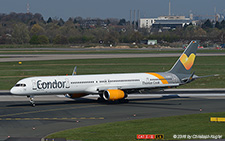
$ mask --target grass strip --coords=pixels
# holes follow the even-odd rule
[[[178,58],[176,57],[163,57],[157,58],[151,57],[149,58],[124,58],[102,59],[88,59],[66,60],[38,61],[32,61],[22,62],[22,65],[19,65],[18,62],[0,62],[0,89],[5,90],[9,89],[19,80],[28,76],[45,76],[64,75],[68,74],[69,75],[72,73],[74,66],[77,66],[77,75],[90,74],[100,74],[123,73],[127,73],[150,72],[162,72],[167,71],[171,68]],[[200,76],[214,74],[220,74],[220,77],[210,77],[199,79],[189,84],[179,87],[180,88],[224,88],[225,80],[225,68],[224,70],[225,62],[225,56],[214,56],[210,57],[197,57],[193,69],[195,72],[195,74]]]
[[[164,140],[171,140],[178,139],[178,136],[179,135],[222,135],[223,140],[225,137],[225,129],[224,127],[225,123],[210,122],[210,117],[225,117],[225,112],[220,112],[218,113],[211,113],[197,114],[178,116],[165,117],[135,120],[119,122],[109,123],[79,128],[67,130],[55,133],[48,136],[47,138],[65,138],[68,140],[87,140],[98,141],[102,140],[107,141],[107,140],[128,141],[137,140],[136,138],[137,134],[164,134]],[[177,136],[175,139],[174,136],[175,135]],[[186,137],[182,139],[187,139]]]

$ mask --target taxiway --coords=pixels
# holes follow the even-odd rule
[[[26,137],[41,138],[51,133],[67,129],[93,125],[110,122],[123,121],[137,119],[179,115],[204,113],[213,112],[223,112],[225,104],[225,89],[214,89],[210,90],[198,89],[187,90],[173,89],[164,92],[148,94],[134,95],[129,95],[129,103],[123,103],[101,102],[97,101],[97,96],[93,96],[91,95],[78,100],[73,100],[60,96],[49,96],[35,97],[36,107],[31,107],[27,98],[22,96],[23,97],[9,95],[8,91],[0,91],[0,140],[6,139],[9,137]]]
[[[128,58],[153,57],[176,57],[180,56],[180,53],[166,53],[152,54],[154,53],[146,54],[132,54],[128,53],[130,54],[20,54],[22,55],[16,54],[0,54],[0,58],[1,56],[0,62],[4,62],[23,61],[34,61],[53,60],[59,60],[76,59],[87,59],[112,58]],[[197,56],[225,56],[225,53],[198,53]]]

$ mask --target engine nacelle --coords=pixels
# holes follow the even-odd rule
[[[108,89],[108,90],[103,92],[103,97],[105,100],[112,101],[121,99],[125,98],[126,95],[125,95],[124,91],[116,89]]]
[[[66,94],[65,96],[69,98],[78,98],[88,95],[84,93],[79,93],[77,94]]]

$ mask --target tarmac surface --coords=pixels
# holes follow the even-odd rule
[[[42,138],[49,134],[62,130],[111,122],[139,119],[159,117],[180,115],[205,113],[212,112],[224,112],[225,102],[225,89],[169,89],[164,92],[160,92],[148,94],[134,95],[128,95],[129,103],[97,102],[97,96],[93,96],[91,95],[81,99],[75,100],[66,98],[62,95],[40,96],[35,97],[36,107],[31,107],[28,99],[24,96],[13,96],[7,91],[0,91],[0,140],[4,140],[10,137],[17,138]]]

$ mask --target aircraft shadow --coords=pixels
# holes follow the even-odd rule
[[[9,92],[0,92],[0,95],[13,95]]]
[[[37,101],[35,102],[36,106],[52,106],[65,105],[69,105],[84,104],[92,104],[96,103],[96,100],[83,98],[82,99],[71,101],[72,100],[64,101]],[[21,102],[19,103],[18,101],[18,104],[12,104],[5,106],[8,107],[21,107],[26,106],[30,106],[32,105],[28,102],[30,101],[23,101],[21,104]]]
[[[180,97],[177,95],[171,95],[169,96],[164,96],[157,98],[141,98],[131,99],[124,101],[104,101],[95,99],[81,98],[78,99],[73,101],[70,100],[66,101],[36,101],[36,106],[62,106],[69,105],[74,106],[80,104],[89,105],[87,104],[92,104],[111,105],[120,105],[129,106],[140,107],[153,108],[154,105],[157,106],[182,105],[178,100],[177,103],[162,102],[161,100],[179,99]],[[30,105],[29,101],[21,101],[23,102],[17,101],[20,103],[16,104],[12,104],[5,106],[8,107],[31,107],[31,103]],[[186,98],[188,99],[190,97],[183,97],[181,98]],[[168,109],[168,107],[164,107],[164,109]],[[197,109],[193,109],[191,110],[195,110]],[[159,106],[158,108],[160,108]],[[187,108],[186,110],[188,110]]]
[[[162,96],[164,97],[156,98],[134,99],[129,100],[129,103],[125,105],[121,105],[124,106],[136,107],[147,108],[163,109],[172,110],[176,110],[193,111],[199,111],[199,109],[198,108],[194,109],[196,108],[186,108],[182,107],[182,102],[179,101],[179,97],[180,99],[181,97],[177,96],[178,97],[174,96]],[[178,99],[175,103],[171,103],[163,101],[163,102],[159,100],[169,100],[171,99]],[[187,98],[187,99],[190,97],[183,97],[181,98]],[[160,101],[157,101],[158,100]],[[142,102],[143,101],[145,102]]]

